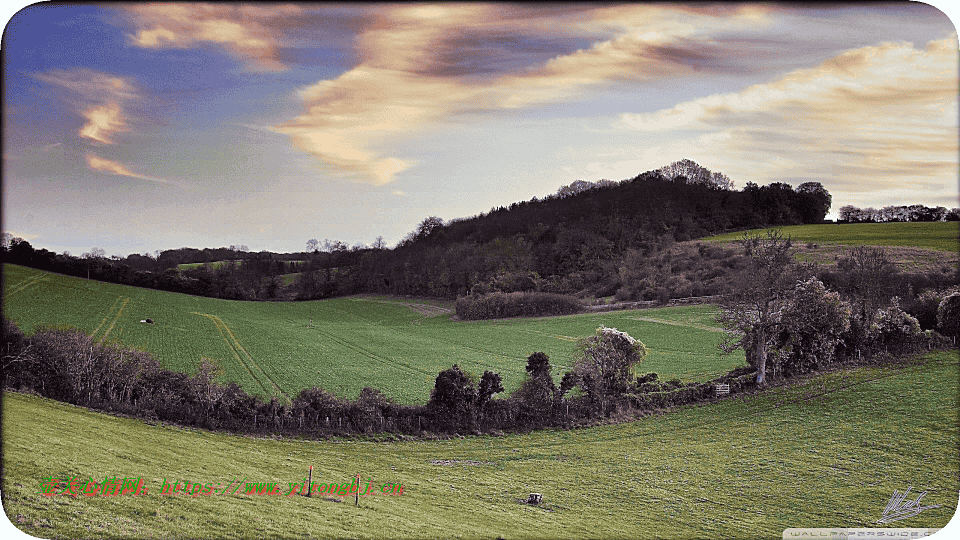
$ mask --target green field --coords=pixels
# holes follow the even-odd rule
[[[958,356],[955,351],[930,355],[924,363],[822,374],[754,396],[736,396],[706,406],[682,408],[628,423],[568,431],[545,431],[524,435],[409,442],[313,441],[256,439],[156,425],[105,415],[35,397],[6,392],[3,404],[4,509],[12,522],[29,534],[44,538],[765,538],[778,538],[789,527],[943,527],[956,512],[960,485],[958,457]],[[345,500],[285,496],[289,482],[301,482],[312,464],[315,483],[342,482],[359,473],[364,484],[403,483],[404,494]],[[104,478],[142,477],[149,491],[143,496],[45,497],[39,493],[43,479]],[[285,490],[278,496],[211,495],[192,498],[159,495],[162,481],[210,484],[218,492],[241,480],[279,483]],[[876,524],[894,492],[908,489],[930,509],[886,525]],[[540,508],[521,503],[531,491],[544,494]]]
[[[957,253],[960,249],[960,222],[941,222],[919,223],[876,223],[803,225],[778,227],[785,236],[789,236],[797,243],[806,242],[851,245],[868,245],[898,247],[911,247]],[[740,239],[744,232],[736,232],[704,238],[703,241],[716,242],[728,242]],[[747,232],[756,233],[762,231],[758,229]]]
[[[591,335],[600,324],[621,329],[644,342],[651,349],[640,370],[659,373],[661,379],[706,380],[745,363],[743,355],[722,356],[716,347],[721,337],[712,306],[692,306],[531,319],[467,322],[454,321],[441,307],[424,305],[424,301],[375,297],[344,298],[309,302],[243,302],[205,298],[85,280],[12,265],[4,265],[4,313],[29,335],[41,324],[74,326],[100,340],[114,340],[150,351],[167,368],[193,373],[203,357],[212,359],[224,368],[224,381],[236,381],[252,394],[293,396],[301,389],[317,385],[340,396],[354,398],[364,386],[371,386],[402,403],[425,403],[438,373],[455,363],[477,376],[489,369],[501,373],[507,393],[519,386],[525,376],[526,357],[537,350],[547,352],[558,376],[570,368],[577,338]],[[155,324],[139,323],[149,317]]]

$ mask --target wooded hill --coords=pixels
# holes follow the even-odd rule
[[[594,183],[579,180],[551,195],[492,209],[489,213],[448,221],[429,216],[394,248],[357,246],[351,249],[341,242],[325,243],[326,249],[292,254],[251,253],[239,248],[167,250],[154,257],[142,255],[108,259],[99,254],[76,257],[33,249],[26,240],[14,239],[4,251],[7,262],[93,279],[212,297],[253,300],[286,299],[315,299],[361,293],[377,293],[454,298],[472,293],[534,291],[597,297],[616,294],[637,300],[692,292],[660,291],[638,285],[638,280],[654,276],[637,274],[636,262],[655,259],[674,243],[732,230],[821,222],[830,208],[831,196],[819,182],[808,182],[795,187],[778,182],[763,187],[752,183],[737,191],[726,176],[708,170],[687,159],[667,167],[618,182],[605,180]],[[238,261],[215,268],[209,264],[181,271],[176,265],[187,263],[208,263],[220,260]],[[716,256],[729,260],[731,254],[717,251]],[[281,276],[298,273],[285,281]]]

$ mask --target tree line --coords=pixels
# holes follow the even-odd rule
[[[841,206],[838,211],[839,222],[856,223],[912,222],[960,221],[960,208],[948,209],[942,206],[928,207],[918,204],[906,206],[902,205],[898,206],[893,205],[877,209],[870,207],[862,209],[852,205]]]
[[[655,373],[641,373],[639,368],[649,350],[640,340],[614,328],[599,327],[594,334],[578,341],[571,370],[555,381],[548,356],[538,351],[527,357],[526,375],[518,389],[506,397],[495,397],[504,391],[500,374],[487,370],[478,377],[454,365],[438,374],[429,398],[424,405],[399,405],[374,388],[364,388],[355,399],[338,398],[320,387],[301,390],[292,401],[249,395],[235,383],[219,383],[220,371],[215,361],[203,359],[194,375],[163,369],[148,353],[111,343],[100,343],[72,328],[42,328],[30,337],[24,336],[12,321],[3,319],[3,387],[33,392],[54,399],[151,420],[247,433],[274,433],[319,437],[342,434],[394,433],[420,436],[521,431],[546,427],[566,428],[627,418],[665,407],[717,398],[716,385],[724,382],[735,393],[844,364],[873,363],[936,348],[953,346],[960,329],[960,290],[926,290],[912,306],[917,317],[895,296],[896,272],[882,248],[860,246],[848,254],[835,274],[818,274],[817,267],[794,262],[791,255],[792,241],[777,232],[743,237],[739,247],[751,271],[742,275],[739,290],[724,301],[718,320],[725,328],[725,338],[717,345],[726,352],[743,349],[748,364],[708,382],[661,381]]]
[[[347,244],[339,241],[309,239],[304,252],[282,254],[267,252],[251,253],[243,246],[200,250],[189,248],[109,258],[97,247],[79,257],[35,249],[24,239],[5,237],[3,247],[5,261],[45,270],[116,283],[221,298],[251,300],[308,300],[362,293],[430,296],[450,299],[489,292],[537,292],[596,297],[609,296],[622,289],[638,296],[647,292],[635,282],[652,276],[639,276],[636,269],[620,272],[630,257],[661,253],[674,243],[730,230],[822,222],[830,207],[831,197],[819,182],[805,182],[795,188],[782,182],[761,186],[751,183],[736,191],[730,178],[685,159],[669,166],[622,181],[576,181],[550,195],[491,209],[488,213],[447,222],[435,216],[427,217],[391,250],[380,237],[372,246]],[[180,268],[190,262],[195,268]]]

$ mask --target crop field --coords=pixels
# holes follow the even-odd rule
[[[519,386],[525,376],[526,357],[537,350],[549,354],[556,378],[571,367],[577,339],[592,334],[600,324],[618,328],[643,341],[651,350],[639,371],[658,373],[661,379],[706,380],[745,363],[742,354],[722,356],[716,346],[722,337],[711,306],[690,306],[529,319],[466,322],[451,320],[451,311],[442,303],[373,296],[306,302],[239,302],[191,296],[85,280],[12,265],[4,265],[4,313],[29,335],[40,325],[69,325],[92,335],[98,340],[115,341],[149,351],[167,368],[193,373],[204,357],[222,366],[224,381],[236,381],[250,393],[294,397],[301,389],[317,385],[342,397],[355,398],[364,386],[376,388],[401,403],[425,403],[438,373],[456,363],[478,377],[487,369],[501,373],[507,393]],[[149,317],[155,324],[140,323]]]
[[[430,441],[367,442],[359,440],[310,441],[248,438],[159,425],[110,416],[32,396],[3,394],[4,508],[11,521],[28,534],[44,538],[777,538],[790,527],[944,527],[956,512],[960,482],[958,455],[958,356],[952,351],[930,354],[920,362],[820,374],[760,394],[733,396],[705,406],[681,408],[627,423],[567,431],[543,431],[529,434]],[[292,484],[302,482],[312,464],[314,483],[346,483],[357,474],[380,490],[383,483],[402,483],[401,495],[346,498],[286,496]],[[142,478],[149,491],[143,496],[45,496],[40,493],[44,480],[61,479],[57,492],[65,491],[71,478],[103,480],[115,477]],[[923,511],[883,525],[877,524],[895,491],[910,490],[909,501],[922,497]],[[159,494],[164,481],[201,483],[210,495],[191,497]],[[277,482],[280,495],[243,495],[232,488],[245,482]],[[523,504],[532,491],[544,495],[540,506]]]
[[[910,223],[872,223],[803,225],[778,227],[785,236],[789,236],[797,243],[820,243],[850,245],[868,245],[898,247],[910,247],[955,253],[960,251],[960,222],[912,222]],[[704,238],[703,241],[720,242],[736,241],[742,237],[743,232],[735,232]],[[759,229],[747,232],[754,233],[763,231]]]

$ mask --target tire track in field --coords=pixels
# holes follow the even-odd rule
[[[392,360],[381,356],[370,350],[341,338],[330,332],[316,328],[317,332],[334,343],[366,357],[386,365],[400,366],[409,370],[418,372],[427,375],[433,375],[433,373],[401,361]]]
[[[537,334],[543,336],[550,337],[565,341],[572,342],[576,342],[580,339],[575,337],[562,335],[548,333],[535,330],[525,329],[520,329],[527,333]]]
[[[91,334],[91,337],[95,337],[96,335],[107,321],[107,320],[114,311],[118,302],[123,298],[118,296],[108,310],[107,314],[103,318],[100,323],[96,328]]]
[[[114,301],[103,318],[100,323],[90,335],[93,339],[113,315],[113,320],[103,337],[100,338],[101,344],[112,329],[118,320],[123,309],[129,301],[129,297],[122,296],[118,296]]]
[[[15,294],[49,279],[49,273],[43,273],[37,275],[31,276],[18,283],[15,289],[5,294],[8,297]]]
[[[648,317],[626,317],[627,319],[671,325],[675,326],[686,327],[722,333],[724,330],[720,328],[705,325],[698,323],[673,321]]]
[[[110,325],[106,330],[102,337],[99,339],[102,344],[115,326],[122,314],[124,309],[130,301],[130,297],[120,296],[114,303],[116,306],[117,301],[121,301],[121,305],[120,305],[114,318]],[[105,316],[104,321],[107,320]],[[112,312],[113,307],[111,307]]]
[[[258,365],[252,356],[242,345],[231,330],[218,316],[199,312],[191,312],[207,318],[213,321],[219,333],[235,358],[246,370],[250,375],[264,391],[267,395],[283,395],[289,399],[290,397],[266,372],[263,368]],[[270,385],[264,383],[262,379],[266,379]]]

